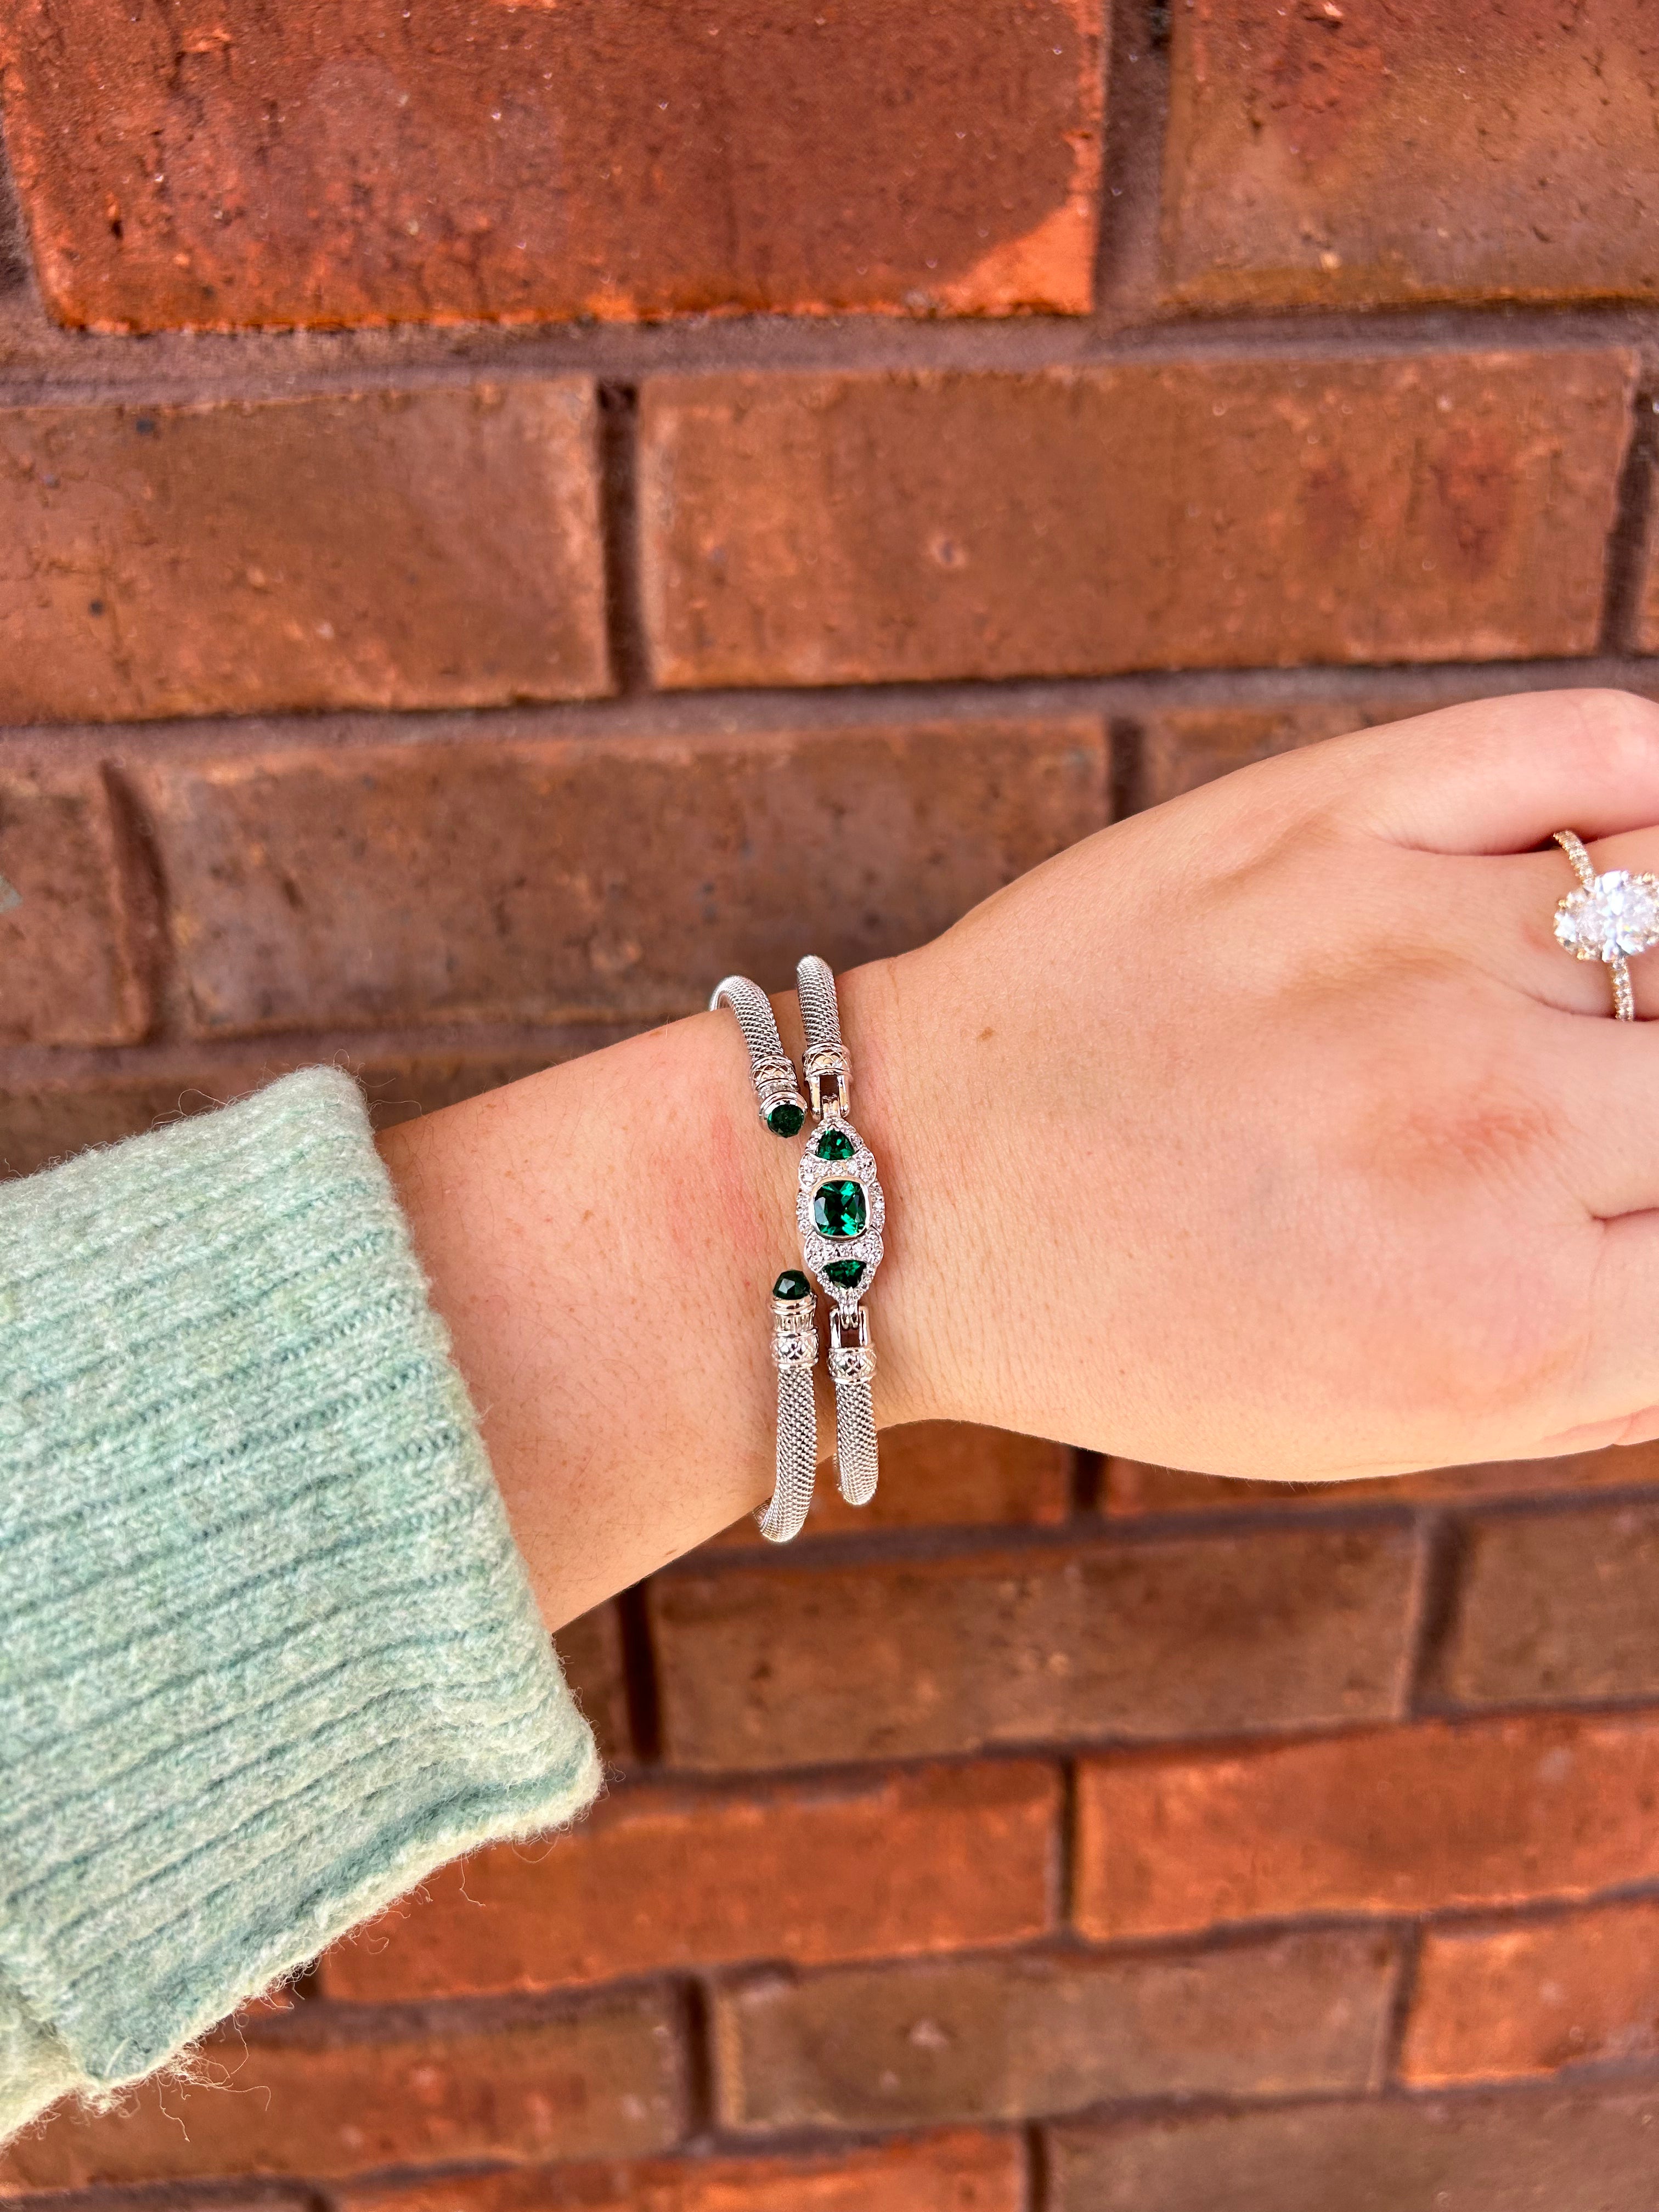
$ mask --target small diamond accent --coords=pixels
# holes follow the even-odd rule
[[[1557,942],[1580,959],[1610,961],[1619,955],[1637,955],[1659,945],[1659,877],[1617,870],[1597,875],[1591,884],[1571,893],[1558,904],[1553,926]]]

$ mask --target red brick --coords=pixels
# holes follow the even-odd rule
[[[0,409],[0,721],[101,720],[286,708],[475,706],[590,695],[608,690],[592,392],[584,382],[554,380],[183,405],[62,405]]]
[[[1140,736],[1139,804],[1153,805],[1250,763],[1347,732],[1388,725],[1437,709],[1491,697],[1497,678],[1469,684],[1444,671],[1426,681],[1419,676],[1410,687],[1383,684],[1336,699],[1285,701],[1266,705],[1159,708],[1138,719]],[[1505,689],[1538,688],[1521,670],[1504,673]],[[1628,678],[1627,687],[1653,696],[1655,686]]]
[[[1647,1899],[1509,1926],[1430,1929],[1424,1936],[1401,2064],[1401,2078],[1420,2086],[1547,2075],[1571,2065],[1659,2057],[1659,1902]]]
[[[1091,302],[1100,153],[1100,0],[852,1],[823,10],[617,0],[599,9],[424,0],[416,39],[398,0],[323,0],[178,27],[117,0],[25,0],[5,34],[7,130],[49,307],[64,321],[108,329],[635,316],[726,309],[1085,312]]]
[[[700,2157],[634,2165],[514,2170],[386,2185],[361,2185],[334,2193],[347,2212],[1024,2212],[1024,2160],[1013,2137],[959,2130],[855,2149],[783,2157]]]
[[[1105,819],[1106,743],[1098,721],[1075,718],[1054,723],[933,725],[755,736],[404,744],[169,762],[135,771],[153,807],[191,1024],[203,1033],[461,1020],[659,1019],[705,1005],[710,978],[736,968],[778,983],[789,980],[787,948],[810,943],[839,969],[922,942],[1002,884]]]
[[[1640,568],[1635,623],[1637,651],[1650,654],[1659,651],[1659,507],[1650,507],[1647,520],[1646,537]]]
[[[1396,1966],[1391,1940],[1370,1934],[1316,1932],[1187,1957],[1041,1958],[961,1960],[915,1968],[846,1969],[803,1980],[760,1979],[717,1995],[714,2028],[721,2118],[747,2131],[817,2126],[874,2127],[950,2119],[1007,2119],[1076,2110],[1105,2100],[1173,2095],[1273,2095],[1374,2087],[1380,2076]]]
[[[1066,2127],[1050,2137],[1048,2160],[1051,2212],[1652,2212],[1659,2094],[1650,2088],[1584,2094],[1366,2100],[1267,2111],[1168,2116],[1094,2128]]]
[[[744,1768],[979,1749],[988,1745],[1059,1740],[1201,1735],[1392,1716],[1401,1710],[1416,1558],[1411,1540],[1390,1528],[1360,1531],[1297,1530],[1167,1544],[1048,1547],[848,1566],[737,1565],[660,1576],[650,1589],[661,1666],[665,1755],[688,1768]]]
[[[1465,1549],[1455,1613],[1435,1671],[1433,1689],[1448,1702],[1468,1706],[1643,1698],[1659,1696],[1659,1503],[1474,1522],[1463,1531]]]
[[[286,2041],[247,2047],[228,2037],[200,2054],[210,2077],[195,2086],[152,2078],[114,2111],[89,2118],[73,2106],[60,2106],[42,2130],[18,2139],[0,2157],[0,2192],[247,2174],[331,2176],[412,2162],[501,2159],[513,2160],[639,2155],[666,2148],[685,2126],[685,2093],[676,2015],[659,1997],[613,1999],[562,2021],[455,2037],[419,2036],[315,2046]]]
[[[118,1044],[140,1040],[149,1025],[151,1009],[143,969],[145,946],[124,888],[119,835],[108,790],[100,772],[9,757],[0,759],[0,880],[20,896],[15,905],[0,891],[0,1041],[62,1046]]]
[[[1610,351],[1127,363],[1026,374],[916,372],[662,379],[641,393],[641,510],[645,605],[658,681],[683,687],[1088,674],[1139,668],[1584,654],[1595,649],[1632,383],[1631,357]]]
[[[1171,708],[1150,714],[1142,725],[1141,796],[1146,805],[1156,805],[1250,763],[1365,726],[1370,718],[1347,700],[1268,708]]]
[[[328,1995],[374,2001],[531,1989],[743,1960],[781,1960],[805,1964],[1004,1944],[1042,1935],[1054,1926],[1060,1785],[1052,1767],[998,1761],[981,1766],[713,1795],[674,1786],[629,1786],[602,1801],[580,1826],[532,1860],[520,1846],[496,1845],[432,1877],[423,1899],[403,1904],[325,1957],[320,1975]]]
[[[555,1643],[568,1685],[594,1731],[602,1757],[611,1764],[628,1761],[633,1751],[621,1623],[617,1607],[607,1601],[559,1629]]]
[[[1066,1520],[1071,1509],[1073,1455],[1068,1448],[1040,1439],[967,1424],[933,1421],[885,1431],[881,1437],[881,1484],[869,1506],[852,1509],[840,1498],[832,1477],[817,1483],[803,1535],[855,1534],[874,1528],[908,1528],[940,1525],[1054,1525]],[[721,1546],[759,1547],[763,1544],[751,1516],[714,1540]]]
[[[1588,1897],[1598,1890],[1659,1880],[1659,1717],[1540,1717],[1458,1725],[1442,1723],[1194,1755],[1133,1755],[1085,1764],[1079,1778],[1075,1921],[1082,1933],[1098,1940],[1179,1933],[1231,1922],[1332,1913],[1407,1914]]]
[[[1103,1503],[1112,1519],[1150,1514],[1224,1514],[1258,1510],[1320,1510],[1346,1504],[1370,1506],[1407,1504],[1449,1504],[1512,1496],[1549,1495],[1659,1486],[1659,1445],[1647,1444],[1542,1460],[1497,1462],[1407,1476],[1326,1483],[1252,1481],[1209,1476],[1115,1459],[1108,1463]]]
[[[1644,0],[1469,0],[1457,7],[1381,0],[1341,9],[1262,0],[1186,0],[1175,9],[1170,117],[1164,158],[1164,229],[1168,289],[1179,301],[1212,306],[1360,303],[1444,299],[1651,299],[1659,294],[1659,155],[1651,125],[1659,89],[1659,38]]]

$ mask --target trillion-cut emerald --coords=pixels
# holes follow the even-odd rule
[[[866,1197],[862,1186],[852,1180],[831,1180],[820,1184],[814,1194],[812,1206],[813,1221],[819,1233],[830,1239],[845,1240],[858,1237],[866,1228],[867,1212]]]
[[[823,1270],[825,1279],[838,1288],[852,1289],[857,1285],[865,1273],[866,1263],[859,1260],[842,1260],[827,1262]]]
[[[772,1296],[776,1299],[786,1302],[797,1302],[807,1298],[811,1294],[811,1285],[805,1275],[799,1270],[790,1269],[781,1273],[774,1284]]]
[[[833,1125],[824,1130],[815,1148],[817,1156],[827,1160],[842,1161],[854,1158],[857,1148],[854,1141],[843,1130]]]
[[[776,1103],[767,1109],[764,1118],[769,1129],[781,1137],[791,1137],[799,1133],[804,1124],[805,1114],[803,1108],[793,1101],[784,1100]]]

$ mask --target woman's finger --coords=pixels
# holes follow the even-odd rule
[[[1590,1308],[1585,1347],[1579,1410],[1584,1421],[1621,1419],[1627,1423],[1659,1406],[1659,1329],[1653,1322],[1659,1308],[1659,1209],[1626,1214],[1603,1224],[1589,1291]]]
[[[1659,822],[1659,707],[1633,695],[1606,690],[1536,693],[1444,709],[1389,728],[1340,741],[1349,755],[1357,812],[1380,835],[1419,849],[1455,854],[1519,854],[1540,844],[1561,828],[1575,828],[1588,842]]]
[[[1604,1220],[1650,1212],[1659,1220],[1659,1024],[1591,1022],[1544,1013],[1535,1031],[1534,1079],[1563,1152],[1559,1164],[1568,1188],[1592,1214]],[[1652,1339],[1656,1376],[1659,1376],[1659,1303],[1644,1317],[1643,1328]]]
[[[1460,910],[1465,910],[1472,934],[1483,946],[1483,960],[1513,961],[1515,978],[1541,1003],[1560,1010],[1611,1019],[1614,1000],[1611,970],[1601,959],[1581,959],[1554,935],[1559,903],[1580,888],[1566,854],[1553,844],[1545,852],[1465,862],[1461,867]],[[1618,871],[1659,877],[1659,828],[1645,828],[1589,843],[1590,861],[1598,874]],[[1658,945],[1649,955],[1632,955],[1627,961],[1638,1019],[1659,1018],[1659,951]]]

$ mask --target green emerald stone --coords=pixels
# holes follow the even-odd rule
[[[851,1180],[832,1180],[821,1184],[813,1195],[812,1219],[819,1233],[829,1238],[841,1240],[854,1238],[864,1231],[868,1216],[865,1194],[860,1183]]]
[[[828,1262],[822,1270],[825,1279],[839,1288],[851,1289],[856,1286],[865,1272],[866,1262],[857,1260],[842,1260]]]
[[[781,1137],[791,1137],[799,1133],[804,1124],[805,1114],[802,1106],[785,1099],[776,1103],[767,1109],[764,1118],[768,1127]]]
[[[817,1157],[829,1160],[845,1160],[854,1157],[856,1146],[842,1129],[831,1126],[823,1133],[815,1148]]]
[[[799,1270],[788,1269],[780,1274],[774,1285],[772,1295],[776,1299],[787,1302],[805,1300],[811,1296],[811,1286],[805,1275]]]

